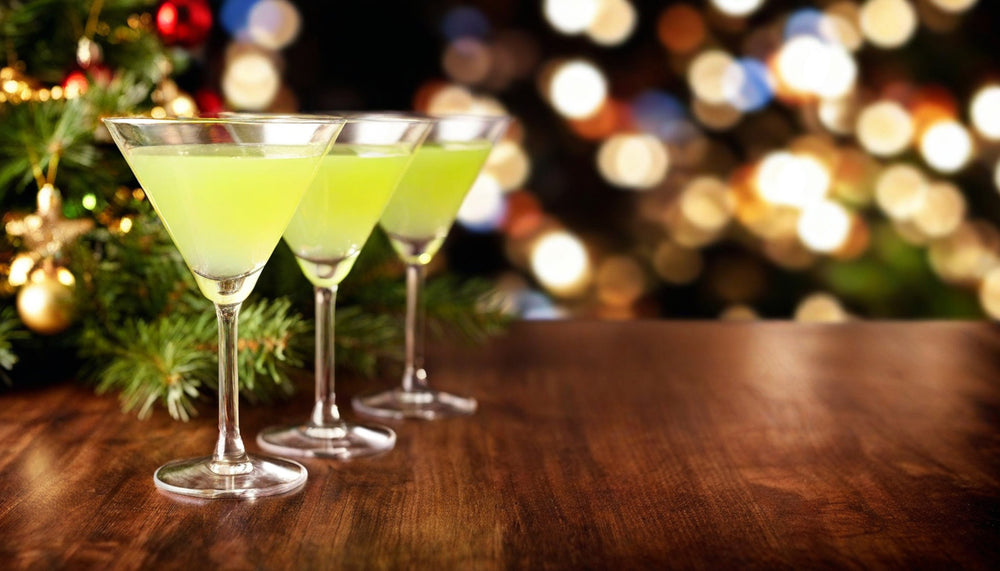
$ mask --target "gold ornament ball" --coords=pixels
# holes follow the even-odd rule
[[[45,335],[51,335],[59,333],[68,328],[72,322],[74,314],[74,293],[73,288],[62,283],[52,274],[40,272],[20,289],[17,298],[17,306],[19,315],[23,323],[34,332]]]

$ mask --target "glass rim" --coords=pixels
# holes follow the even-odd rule
[[[240,118],[244,117],[253,118],[276,119],[287,118],[298,120],[308,121],[313,118],[320,119],[328,118],[342,121],[346,123],[355,123],[364,121],[383,122],[393,122],[419,124],[434,124],[434,118],[429,117],[409,116],[402,112],[326,112],[283,114],[260,114],[248,113],[244,115],[240,112],[224,112],[230,117]]]
[[[151,125],[172,125],[185,124],[196,125],[231,124],[235,123],[250,124],[285,123],[329,125],[336,124],[342,124],[346,122],[344,118],[331,116],[292,117],[288,116],[258,117],[167,117],[160,118],[140,116],[112,116],[100,118],[102,122],[108,122],[114,124]]]

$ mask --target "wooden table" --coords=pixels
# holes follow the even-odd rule
[[[210,405],[194,423],[179,424],[160,414],[144,422],[119,412],[116,400],[71,384],[0,396],[0,568],[240,569],[395,568],[417,569],[750,568],[994,568],[1000,559],[1000,329],[987,323],[856,323],[834,326],[781,323],[732,324],[651,322],[520,323],[486,348],[436,348],[429,363],[433,385],[478,396],[482,410],[475,416],[444,421],[395,423],[400,442],[390,455],[346,464],[310,460],[310,480],[300,493],[248,502],[179,499],[156,490],[150,478],[155,467],[173,458],[206,454],[214,443],[215,421]],[[252,450],[255,431],[274,421],[304,418],[311,396],[305,389],[294,401],[273,408],[243,406],[243,431]],[[378,383],[343,380],[342,403],[354,392],[373,390]]]

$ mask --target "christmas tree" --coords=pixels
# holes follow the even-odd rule
[[[30,364],[36,376],[39,364],[63,364],[50,374],[93,382],[98,392],[119,393],[123,408],[144,416],[163,405],[174,418],[187,419],[195,412],[197,399],[215,393],[217,329],[189,273],[99,119],[117,115],[182,116],[196,114],[198,105],[216,107],[218,99],[211,90],[196,98],[182,91],[173,79],[193,61],[192,49],[206,40],[212,25],[212,10],[205,0],[153,2],[146,0],[36,0],[6,2],[0,9],[0,201],[4,227],[0,247],[0,381],[20,382],[19,372]],[[240,318],[240,390],[250,401],[265,401],[293,390],[289,372],[304,365],[303,348],[311,345],[309,288],[283,245],[276,253]],[[402,346],[401,315],[405,293],[395,257],[383,239],[373,236],[339,295],[342,307],[337,316],[338,365],[370,376],[387,360],[397,359]],[[467,339],[479,339],[502,328],[503,316],[482,303],[489,290],[486,282],[445,277],[430,281],[426,293],[429,326],[434,333],[454,332]]]

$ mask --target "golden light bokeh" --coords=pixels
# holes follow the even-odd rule
[[[721,231],[732,219],[736,208],[735,199],[724,182],[716,178],[708,176],[703,176],[694,179],[685,187],[680,196],[679,203],[681,213],[686,219],[699,228],[711,232]]]
[[[730,16],[742,17],[750,14],[760,8],[764,0],[711,0],[712,5],[721,12]]]
[[[817,323],[840,323],[846,321],[851,317],[836,297],[827,293],[821,292],[812,294],[801,300],[795,311],[794,318],[798,322]]]
[[[973,143],[968,131],[965,127],[956,121],[947,120],[937,122],[924,131],[920,138],[920,152],[926,162],[937,171],[945,173],[953,173],[963,168],[971,158],[973,154]]]
[[[933,239],[944,237],[955,231],[961,224],[965,217],[967,207],[965,198],[959,189],[953,184],[949,182],[937,182],[929,185],[923,206],[913,215],[913,222],[919,230],[926,236]]]
[[[876,46],[883,48],[897,48],[908,42],[915,32],[918,24],[918,16],[913,6],[905,0],[867,0],[860,9],[859,18],[861,30],[867,40]]]
[[[631,257],[618,255],[607,258],[601,262],[596,273],[594,281],[598,298],[602,304],[613,307],[623,308],[631,306],[645,293],[646,285],[646,275],[639,263]]]
[[[760,319],[760,317],[752,307],[744,304],[733,304],[726,307],[719,315],[719,319],[726,321],[752,321]]]
[[[860,27],[860,9],[856,3],[848,1],[839,1],[827,7],[820,22],[820,32],[823,37],[837,42],[852,52],[856,51],[863,46],[864,40]]]
[[[708,103],[717,104],[726,103],[729,95],[729,89],[727,83],[727,75],[736,64],[734,59],[727,52],[712,49],[704,51],[696,56],[689,67],[687,76],[689,84],[696,97]]]
[[[549,291],[559,296],[572,296],[581,294],[588,285],[591,272],[589,256],[585,247],[580,239],[567,231],[557,230],[548,233],[537,239],[532,248],[530,256],[531,269],[538,281]]]
[[[484,171],[492,175],[499,183],[503,190],[514,190],[520,188],[526,181],[530,173],[530,160],[521,145],[509,140],[502,140],[496,144],[490,154],[484,167]]]
[[[970,104],[970,116],[974,127],[983,137],[993,140],[1000,140],[1000,85],[993,84],[982,87],[973,97]]]
[[[859,114],[856,127],[856,135],[859,142],[865,149],[875,155],[885,157],[896,155],[907,149],[913,140],[914,134],[914,125],[911,117],[903,106],[893,101],[879,101],[865,107]]]
[[[474,84],[483,81],[488,75],[491,69],[492,59],[491,52],[484,43],[476,38],[464,37],[451,42],[446,48],[442,56],[442,66],[446,74],[455,81],[466,84]]]
[[[691,283],[701,274],[703,267],[703,262],[701,254],[697,249],[684,247],[669,240],[663,240],[657,247],[652,258],[653,267],[658,276],[667,283],[675,285],[681,285]]]
[[[599,0],[598,10],[593,20],[586,30],[588,37],[597,44],[607,46],[614,46],[625,42],[631,35],[635,28],[638,16],[634,6],[627,0]]]
[[[760,196],[773,204],[790,206],[801,208],[826,196],[831,184],[830,174],[822,163],[811,155],[799,155],[783,151],[769,153],[758,166],[756,183]]]
[[[542,8],[545,18],[554,29],[564,34],[571,35],[582,33],[590,26],[598,14],[599,0],[544,0]]]
[[[841,248],[846,242],[849,236],[852,224],[851,215],[844,207],[834,201],[822,200],[808,205],[803,211],[798,221],[797,230],[800,239],[807,248],[818,253],[831,253]]]
[[[595,114],[605,102],[608,90],[607,81],[603,73],[592,62],[577,59],[564,62],[553,71],[548,91],[549,99],[556,110],[565,117],[573,119],[581,119],[589,117]]]
[[[885,214],[891,218],[899,220],[906,220],[913,216],[923,207],[928,193],[929,183],[921,171],[915,167],[907,164],[895,164],[886,168],[879,177],[876,183],[875,197],[878,204]]]
[[[978,289],[979,301],[984,311],[993,319],[1000,319],[1000,266],[988,272],[982,281]]]
[[[609,138],[600,146],[597,156],[597,164],[599,172],[610,183],[618,187],[637,189],[647,189],[658,185],[665,178],[670,162],[666,146],[656,138],[647,134],[620,134]]]
[[[979,0],[929,0],[934,6],[943,11],[953,13],[959,13],[967,11],[975,5]]]

